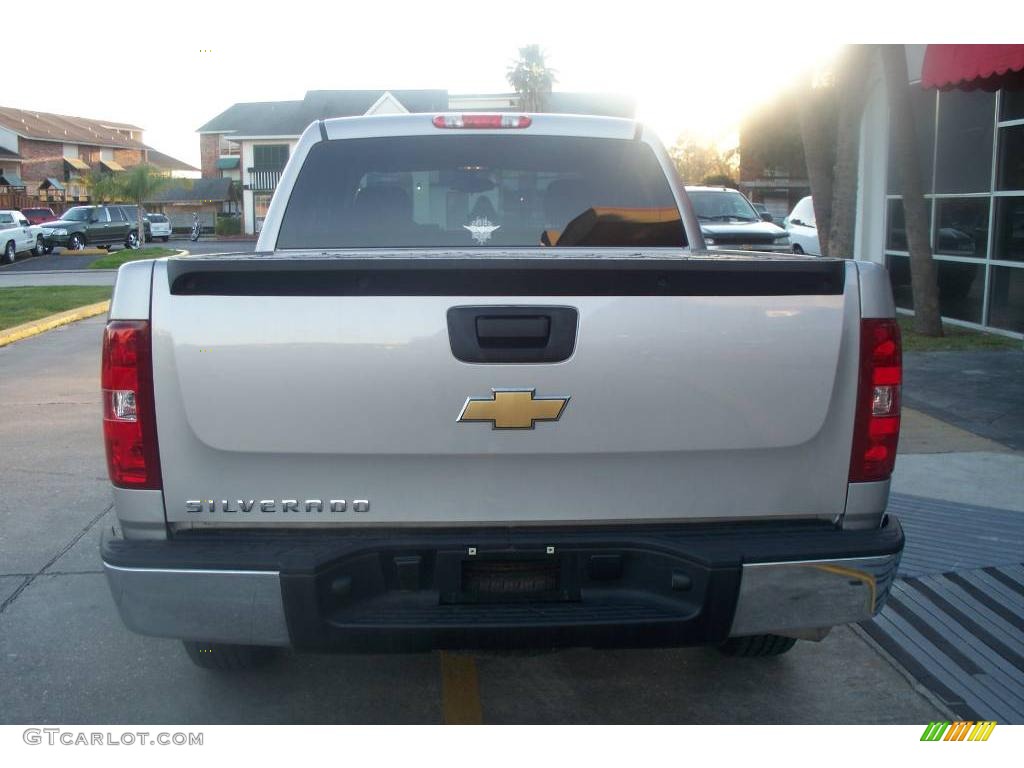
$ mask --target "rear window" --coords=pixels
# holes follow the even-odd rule
[[[168,221],[167,217],[163,215],[159,214],[148,214],[147,216],[149,220],[153,223],[167,223]]]
[[[636,141],[574,137],[464,134],[339,140],[318,143],[310,150],[290,196],[278,236],[278,249],[319,248],[453,247],[458,248],[559,246],[614,247],[681,247],[687,242],[671,188],[649,145]]]
[[[28,209],[23,209],[22,211],[25,215],[34,216],[52,216],[53,214],[52,210],[45,208],[30,208]]]

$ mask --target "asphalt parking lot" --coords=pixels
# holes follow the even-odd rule
[[[953,718],[856,629],[842,627],[820,643],[799,643],[793,652],[777,659],[728,660],[709,648],[627,651],[576,650],[529,655],[444,656],[436,654],[386,656],[304,655],[286,653],[269,668],[246,674],[224,675],[195,669],[176,641],[139,637],[123,628],[105,584],[98,556],[99,531],[113,521],[101,440],[97,383],[102,319],[97,317],[0,349],[0,637],[0,723],[434,723],[457,720],[498,723],[920,723]]]

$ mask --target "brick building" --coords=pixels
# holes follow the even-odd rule
[[[116,174],[146,161],[171,173],[198,170],[173,158],[150,149],[143,141],[143,129],[135,125],[5,107],[0,107],[0,170],[13,189],[18,189],[28,204],[40,202],[58,207],[88,201],[88,191],[83,180],[93,169]]]

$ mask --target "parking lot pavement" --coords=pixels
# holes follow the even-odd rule
[[[438,654],[375,656],[285,654],[268,668],[241,675],[213,674],[194,667],[176,641],[141,637],[128,632],[120,622],[102,574],[97,548],[99,531],[112,521],[101,440],[97,382],[101,319],[94,318],[0,349],[0,398],[4,416],[0,421],[0,488],[0,714],[0,723],[133,723],[318,723],[441,722],[451,695],[480,708],[484,722],[639,722],[758,723],[762,722],[919,723],[950,718],[950,713],[874,648],[858,628],[839,628],[821,643],[800,642],[790,654],[776,659],[727,659],[707,648],[617,651],[578,650],[522,655],[474,655],[480,690],[451,691]]]

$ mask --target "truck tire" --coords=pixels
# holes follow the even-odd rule
[[[10,241],[4,246],[3,257],[3,263],[12,264],[16,261],[16,249],[14,241]]]
[[[737,657],[757,657],[778,656],[792,649],[796,642],[795,638],[769,634],[730,638],[717,647],[724,656]]]
[[[275,655],[275,649],[270,647],[238,645],[197,641],[183,641],[185,649],[193,663],[201,668],[215,670],[241,670],[259,667],[269,663]]]

